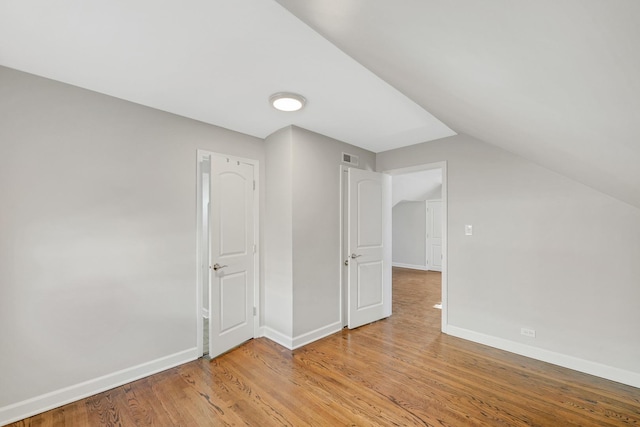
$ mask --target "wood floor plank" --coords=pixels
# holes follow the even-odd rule
[[[264,338],[255,339],[212,361],[201,359],[16,423],[11,426],[315,426],[388,426],[640,426],[640,389],[623,385],[439,333],[441,310],[432,307],[440,301],[440,273],[394,268],[394,313],[390,318],[353,330],[345,330],[291,352]]]

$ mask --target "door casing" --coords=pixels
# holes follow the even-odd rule
[[[447,334],[448,322],[448,244],[448,217],[447,162],[445,161],[431,163],[418,165],[409,167],[380,171],[392,175],[400,175],[408,173],[434,169],[441,169],[442,173],[442,232],[442,275],[441,296],[442,300],[441,323],[441,331]]]
[[[429,200],[425,201],[426,205],[427,213],[426,217],[427,221],[426,226],[427,233],[426,244],[426,249],[425,253],[428,260],[426,264],[428,270],[437,271],[441,271],[442,255],[441,257],[442,247],[442,233],[443,229],[442,224],[442,200],[438,199],[439,200]],[[436,254],[434,248],[436,245],[436,240],[440,249],[439,253]],[[436,221],[435,220],[437,214],[440,220],[437,228],[435,225]],[[440,235],[436,237],[436,229],[439,229]]]

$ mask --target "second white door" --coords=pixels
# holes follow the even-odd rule
[[[347,199],[347,261],[348,267],[347,280],[348,328],[354,328],[386,317],[391,316],[391,176],[359,169],[348,168]]]
[[[254,258],[255,254],[254,207],[254,165],[236,159],[214,155],[211,159],[211,232],[210,263],[211,267],[209,301],[210,312],[209,321],[209,356],[213,358],[233,348],[254,337]]]

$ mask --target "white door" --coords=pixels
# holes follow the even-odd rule
[[[348,266],[347,282],[348,292],[348,328],[354,328],[387,317],[391,315],[391,176],[353,168],[348,168],[347,200],[347,244]]]
[[[209,294],[209,356],[213,358],[229,350],[254,337],[254,254],[255,250],[254,229],[254,174],[253,165],[229,158],[215,155],[211,159],[211,245],[210,249],[211,287]]]
[[[429,270],[442,271],[442,201],[427,201],[428,221],[428,242]]]

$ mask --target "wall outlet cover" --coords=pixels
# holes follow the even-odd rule
[[[532,329],[525,328],[521,328],[521,334],[528,337],[535,338],[536,336],[536,331]]]

